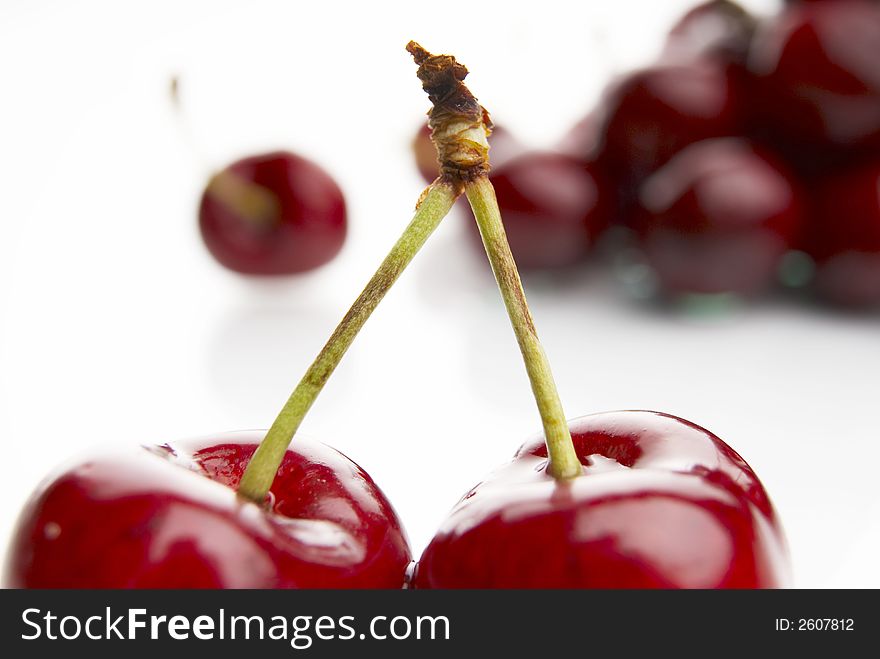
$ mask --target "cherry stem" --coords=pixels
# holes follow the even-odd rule
[[[486,252],[512,324],[523,358],[543,425],[549,460],[548,472],[558,480],[569,480],[582,474],[582,466],[577,456],[549,363],[537,335],[533,319],[529,309],[516,265],[508,243],[494,189],[487,176],[481,175],[467,182],[465,186],[465,193],[474,213]]]
[[[240,217],[256,225],[271,226],[279,221],[281,214],[280,204],[276,195],[269,189],[246,179],[229,169],[225,169],[218,172],[211,177],[207,186],[207,191],[215,200]]]
[[[253,455],[242,477],[238,490],[240,497],[259,503],[264,502],[289,445],[305,416],[362,327],[388,291],[450,210],[461,191],[444,179],[438,179],[426,190],[417,207],[414,217],[342,320],[294,390]]]
[[[433,105],[429,115],[429,124],[441,167],[441,177],[463,187],[474,213],[486,251],[511,321],[525,364],[544,429],[549,458],[548,472],[559,481],[570,480],[583,472],[576,453],[548,361],[539,340],[504,229],[494,189],[488,178],[489,166],[489,145],[487,140],[492,126],[489,114],[463,82],[469,71],[451,55],[434,55],[412,40],[406,47],[419,67],[417,74]]]

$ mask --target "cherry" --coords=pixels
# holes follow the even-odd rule
[[[810,149],[819,157],[828,149],[860,150],[880,148],[880,77],[876,64],[880,55],[880,5],[864,0],[840,0],[833,2],[817,2],[793,5],[773,19],[756,36],[749,55],[749,68],[754,77],[755,121],[764,125],[766,136],[786,149],[794,149],[797,156],[810,158]]]
[[[812,200],[812,210],[806,230],[806,250],[817,260],[816,291],[827,300],[847,307],[864,307],[880,304],[880,161],[842,171],[817,183]]]
[[[671,30],[667,38],[664,57],[674,59],[690,59],[702,57],[715,58],[723,62],[744,62],[758,21],[748,11],[732,0],[709,0],[687,12]]]
[[[802,204],[797,185],[778,159],[740,139],[727,138],[701,142],[688,147],[647,180],[640,189],[635,224],[646,257],[665,289],[675,293],[734,293],[751,296],[768,287],[774,279],[781,258],[792,244],[801,223]]]
[[[739,122],[735,89],[725,68],[717,63],[703,60],[687,64],[664,64],[632,73],[619,80],[610,87],[603,102],[603,118],[600,131],[599,159],[614,178],[635,184],[649,175],[687,145],[704,139],[737,134]]]
[[[504,220],[508,241],[518,266],[524,269],[548,269],[572,265],[582,260],[609,222],[613,206],[614,192],[600,168],[594,163],[585,163],[574,157],[558,153],[537,151],[523,154],[508,161],[492,172],[490,176]],[[470,222],[475,238],[480,239],[475,223]]]
[[[17,525],[4,577],[10,587],[49,588],[399,588],[411,556],[402,526],[388,501],[369,476],[346,456],[325,445],[300,439],[285,455],[269,494],[270,505],[263,507],[237,499],[235,490],[262,434],[248,431],[184,444],[132,449],[116,454],[102,454],[78,463],[43,485],[31,498]]]
[[[426,122],[418,130],[412,141],[412,149],[416,165],[423,179],[428,183],[432,182],[440,175],[437,151],[431,140],[431,129]],[[489,140],[492,150],[492,159],[497,166],[523,152],[523,147],[517,138],[507,129],[502,125],[494,125]]]
[[[199,225],[203,239],[210,252],[223,265],[237,272],[254,275],[286,275],[307,271],[329,262],[340,250],[346,237],[346,208],[341,189],[324,170],[309,160],[289,152],[272,152],[242,159],[233,163],[212,178],[204,191],[199,208]]]
[[[583,467],[583,475],[562,484],[547,474],[548,458],[543,436],[524,444],[513,459],[463,496],[420,558],[414,582],[417,588],[769,588],[787,583],[784,543],[780,526],[763,486],[743,459],[714,434],[678,417],[651,412],[612,412],[583,417],[570,423],[575,449]]]

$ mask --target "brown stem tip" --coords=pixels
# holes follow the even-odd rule
[[[437,148],[442,178],[457,185],[487,174],[489,170],[488,145],[487,138],[491,132],[492,124],[488,114],[463,82],[468,73],[467,68],[449,55],[432,55],[413,40],[406,47],[419,67],[417,74],[433,106],[429,114],[429,123],[432,133],[431,138]]]

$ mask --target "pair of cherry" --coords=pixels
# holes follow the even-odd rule
[[[55,588],[403,588],[412,556],[402,524],[376,483],[352,461],[326,445],[297,438],[281,464],[265,506],[239,500],[234,492],[262,434],[237,433],[186,444],[164,445],[93,457],[47,482],[23,511],[7,561],[6,584],[13,587]],[[523,444],[514,458],[463,497],[422,555],[410,585],[419,588],[751,588],[785,585],[785,550],[777,517],[757,476],[735,452],[712,433],[681,419],[653,412],[618,412],[586,416],[571,422],[571,434],[584,474],[561,485],[546,470],[548,461],[543,436]]]
[[[786,583],[783,533],[763,486],[743,459],[715,435],[682,419],[654,412],[621,412],[592,415],[567,423],[511,257],[488,172],[487,114],[462,83],[467,70],[450,56],[433,56],[410,42],[423,85],[434,105],[431,124],[443,164],[441,176],[427,189],[409,226],[300,382],[266,434],[237,434],[186,444],[168,444],[86,459],[46,481],[31,498],[20,518],[7,559],[6,584],[21,587],[201,587],[398,588],[406,585],[411,556],[403,526],[381,491],[363,469],[330,447],[298,439],[287,448],[300,423],[357,332],[462,192],[470,202],[520,346],[544,426],[544,435],[524,444],[511,461],[463,496],[421,557],[409,585],[419,588],[484,587],[683,587],[714,588],[773,587]]]

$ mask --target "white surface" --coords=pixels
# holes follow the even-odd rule
[[[428,106],[403,45],[413,37],[431,50],[455,53],[473,72],[468,82],[497,119],[535,145],[550,145],[591,105],[611,71],[649,60],[686,2],[623,1],[604,3],[540,2],[481,2],[466,16],[430,3],[169,3],[5,2],[0,9],[0,313],[0,431],[3,463],[0,538],[5,539],[25,495],[56,462],[105,441],[150,443],[232,429],[266,427],[319,347],[407,221],[421,188],[407,145]],[[714,431],[741,452],[762,478],[787,528],[798,586],[880,587],[880,500],[877,414],[880,337],[878,318],[849,318],[795,305],[765,303],[708,321],[652,312],[624,300],[600,272],[587,270],[566,281],[527,280],[527,291],[569,415],[624,408],[657,409],[681,415]],[[303,425],[303,432],[334,445],[363,465],[382,486],[404,519],[417,554],[457,498],[540,426],[511,331],[486,269],[459,236],[461,217],[450,217],[372,319]],[[252,151],[289,147],[318,160],[340,181],[350,205],[351,237],[339,259],[318,272],[287,282],[259,285],[222,270],[202,250],[193,213],[208,167]],[[175,118],[166,95],[171,74],[179,74],[191,135]]]

